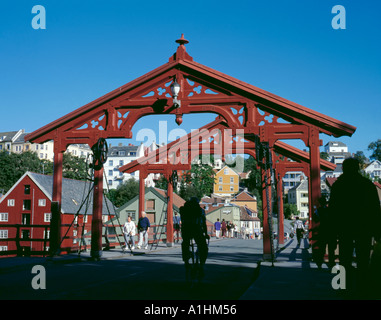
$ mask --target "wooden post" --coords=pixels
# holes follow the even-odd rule
[[[173,238],[173,186],[171,176],[169,173],[167,176],[168,185],[167,186],[167,236],[166,234],[167,240],[166,239],[167,246],[171,247],[174,245]]]
[[[277,187],[278,207],[278,222],[279,226],[278,243],[280,244],[284,244],[284,217],[283,196],[283,191],[282,180],[283,174],[279,173],[278,173],[276,178],[277,180]]]
[[[63,167],[62,169],[63,157],[63,153],[60,149],[58,144],[56,147],[56,141],[54,144],[54,159],[53,182],[53,187],[51,207],[51,217],[50,228],[49,247],[49,251],[50,257],[60,253],[61,233],[61,214],[62,192],[62,175]]]
[[[270,169],[264,170],[262,167],[261,171],[262,175],[262,194],[263,228],[263,257],[266,261],[272,259],[272,246],[271,242],[270,233],[271,232],[269,223],[268,219],[271,212],[271,186],[268,186],[271,180],[270,173]]]
[[[142,212],[145,211],[145,180],[147,176],[147,171],[143,169],[140,169],[139,176],[139,209],[138,218],[141,218],[142,216]]]
[[[320,152],[319,148],[322,143],[319,139],[319,130],[314,127],[310,127],[309,140],[310,164],[309,187],[309,222],[310,239],[313,252],[318,249],[316,246],[316,233],[315,208],[317,208],[321,194],[320,171]]]
[[[91,231],[91,257],[98,260],[102,255],[102,226],[103,192],[103,167],[99,170],[94,170],[94,182],[93,205],[92,226]]]

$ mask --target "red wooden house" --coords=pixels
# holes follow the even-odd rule
[[[49,236],[50,230],[53,177],[30,172],[26,172],[0,200],[0,256],[25,255],[33,254],[38,255],[45,255],[49,248]],[[80,246],[84,248],[84,241],[81,242],[82,234],[89,234],[91,230],[93,200],[91,182],[63,179],[63,199],[61,209],[62,227],[61,231],[62,237],[61,252],[69,252],[78,250]],[[112,204],[108,200],[103,207],[103,221],[109,220],[113,215]]]

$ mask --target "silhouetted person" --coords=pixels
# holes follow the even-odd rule
[[[181,231],[183,240],[182,245],[182,258],[185,264],[186,268],[189,266],[189,259],[191,258],[190,251],[190,242],[193,238],[197,245],[198,253],[200,260],[200,277],[202,277],[204,272],[203,268],[207,258],[208,252],[208,247],[206,241],[209,237],[207,233],[206,219],[204,211],[201,208],[197,199],[193,197],[188,201],[180,209],[180,214],[182,223],[181,227]]]
[[[319,249],[316,255],[315,261],[319,268],[322,266],[327,246],[328,246],[328,267],[331,269],[335,264],[335,251],[337,247],[337,236],[335,230],[335,224],[332,219],[332,215],[330,213],[326,197],[322,196],[319,200],[319,207],[316,212],[316,218],[319,223],[318,232],[318,243]]]
[[[346,287],[351,286],[351,282],[353,278],[352,261],[354,248],[356,252],[357,267],[359,290],[364,289],[366,277],[369,268],[370,254],[372,242],[372,237],[379,241],[381,233],[381,216],[380,203],[375,185],[368,179],[360,175],[359,170],[359,162],[353,158],[348,158],[343,163],[343,173],[332,186],[330,201],[329,206],[335,228],[338,236],[339,244],[339,255],[340,265],[345,267],[347,278]]]

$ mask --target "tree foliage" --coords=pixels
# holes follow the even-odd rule
[[[371,160],[377,160],[381,161],[381,139],[376,140],[378,141],[372,142],[368,145],[368,151],[372,151],[372,153],[370,157]]]
[[[208,164],[196,164],[192,164],[191,170],[188,170],[183,176],[181,183],[180,191],[180,195],[186,200],[191,196],[195,196],[200,199],[205,196],[210,196],[213,191],[215,173],[212,166]]]
[[[53,174],[53,164],[51,161],[39,159],[35,152],[27,151],[19,154],[5,151],[0,151],[0,192],[7,192],[27,171],[44,174],[51,175]],[[63,177],[79,180],[85,180],[87,176],[86,170],[87,168],[84,158],[80,158],[64,152],[63,161]]]
[[[110,200],[116,207],[120,207],[139,194],[139,182],[133,178],[130,178],[116,189],[111,189],[107,194],[107,196]]]

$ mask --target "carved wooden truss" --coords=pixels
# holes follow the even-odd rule
[[[168,62],[154,70],[122,86],[28,135],[25,139],[38,144],[53,139],[55,156],[54,160],[53,199],[56,203],[61,204],[62,184],[62,154],[70,144],[80,143],[92,146],[101,138],[132,138],[132,128],[138,119],[152,114],[172,114],[176,116],[176,123],[181,124],[183,114],[198,113],[215,113],[228,129],[242,131],[244,140],[253,142],[256,136],[263,142],[267,142],[271,149],[282,148],[278,140],[301,139],[309,149],[308,161],[309,167],[311,205],[317,205],[320,194],[320,133],[338,137],[346,135],[351,136],[355,131],[355,127],[329,117],[219,72],[196,62],[186,51],[185,44],[189,42],[182,37],[176,41],[179,45],[175,53]],[[102,228],[101,218],[102,198],[102,172],[97,172],[95,178],[97,187],[94,192],[94,202],[92,236],[92,253],[98,255],[101,247],[100,236]],[[180,107],[174,106],[170,87],[175,78],[181,87],[178,99],[182,102]],[[53,234],[51,243],[55,242]]]

